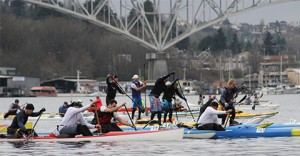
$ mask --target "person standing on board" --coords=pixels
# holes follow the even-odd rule
[[[173,83],[172,83],[168,81],[166,83],[167,89],[167,93],[164,93],[162,99],[162,109],[164,112],[164,122],[166,122],[166,119],[169,112],[169,122],[173,123],[172,122],[172,112],[173,114],[172,98],[176,97],[175,96],[175,93],[182,99],[185,101],[186,101],[186,99],[179,91],[177,87],[179,82],[177,78]]]
[[[118,80],[118,76],[116,75],[111,76],[109,73],[107,76],[106,82],[107,84],[107,91],[106,102],[107,106],[108,104],[111,99],[115,99],[116,93],[117,91],[122,94],[125,94],[122,90],[117,84]]]
[[[5,119],[10,115],[16,115],[17,114],[17,110],[21,110],[20,106],[19,105],[19,100],[17,99],[16,98],[15,103],[10,104],[8,112],[4,115],[4,119]]]
[[[92,136],[92,134],[89,129],[97,128],[100,129],[100,125],[96,124],[96,125],[89,124],[84,118],[82,113],[90,107],[94,105],[95,104],[85,105],[87,106],[82,106],[82,102],[80,99],[75,102],[72,103],[72,107],[68,108],[68,109],[60,124],[58,125],[57,129],[60,134],[62,134],[67,135],[71,137],[75,137],[75,135],[79,135],[81,134],[84,136]]]
[[[129,126],[135,128],[133,125],[124,120],[120,117],[118,116],[117,111],[117,110],[126,105],[126,103],[124,103],[119,106],[117,106],[117,101],[113,99],[111,100],[110,100],[108,105],[106,106],[101,106],[100,111],[98,111],[98,114],[99,122],[101,126],[102,133],[107,133],[111,131],[122,131],[122,130],[119,126],[114,123],[111,122],[112,118],[114,118],[121,123],[127,126]]]
[[[144,81],[144,83],[139,80],[139,76],[138,75],[134,75],[132,78],[133,82],[132,80],[131,86],[132,96],[133,101],[132,112],[132,119],[134,119],[135,112],[137,108],[137,105],[141,106],[139,107],[143,107],[142,104],[141,94],[141,90],[146,87],[146,83]],[[138,118],[137,118],[138,120],[141,119],[141,113],[142,113],[140,109],[139,108],[138,114]]]
[[[227,114],[231,113],[232,110],[230,109],[226,111],[221,111],[217,110],[218,106],[218,103],[216,102],[212,102],[210,107],[207,107],[203,113],[202,115],[201,115],[196,127],[199,130],[210,130],[221,131],[225,131],[225,129],[219,124],[218,117],[217,115],[222,114]]]
[[[163,91],[165,94],[169,94],[167,90],[167,87],[165,83],[167,82],[167,80],[170,76],[175,74],[175,72],[172,72],[156,80],[155,84],[153,88],[149,94],[148,94],[150,101],[150,108],[151,116],[150,118],[152,121],[157,113],[158,119],[159,124],[161,124],[161,118],[162,108],[162,104],[159,97]]]
[[[236,97],[237,97],[239,92],[244,88],[244,86],[240,87],[237,86],[237,83],[235,79],[229,79],[228,83],[228,87],[224,87],[224,89],[221,95],[220,102],[223,108],[226,110],[232,109],[231,115],[229,123],[230,125],[234,125],[235,113],[235,101],[234,101]],[[222,123],[223,124],[225,123],[226,115],[222,115]]]
[[[102,102],[99,96],[98,95],[94,101],[91,100],[92,104],[94,104],[95,107],[90,107],[88,110],[88,112],[94,112],[96,110],[100,110],[101,105],[102,107]]]
[[[16,138],[21,138],[23,135],[24,134],[27,136],[32,133],[32,130],[30,129],[26,129],[25,124],[27,123],[29,115],[31,117],[36,117],[40,115],[45,111],[46,111],[45,108],[43,108],[38,112],[33,112],[34,110],[34,105],[29,103],[30,104],[27,104],[24,110],[20,110],[20,111],[14,118],[10,126],[8,127],[7,132],[8,136]]]

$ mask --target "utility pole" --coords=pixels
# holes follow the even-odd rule
[[[80,81],[79,83],[80,73],[81,73],[78,69],[77,72],[77,91],[79,94],[80,90]]]

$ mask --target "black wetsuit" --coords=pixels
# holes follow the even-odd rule
[[[229,123],[232,124],[234,124],[234,121],[236,113],[235,112],[234,101],[233,101],[236,97],[239,92],[240,92],[241,88],[237,87],[233,88],[235,89],[230,89],[227,87],[225,87],[222,93],[220,100],[220,102],[225,110],[233,109],[232,110],[230,121]],[[218,116],[222,118],[222,124],[224,124],[225,123],[226,115],[220,115]],[[228,106],[225,107],[225,104],[228,103]]]
[[[120,87],[115,83],[110,82],[109,79],[111,77],[107,77],[106,81],[107,85],[107,93],[106,100],[106,104],[108,104],[111,99],[115,99],[116,93],[117,91],[122,94],[124,94]]]
[[[177,81],[174,81],[171,85],[167,86],[167,93],[164,93],[162,99],[165,100],[170,104],[172,103],[172,98],[176,97],[175,96],[175,92],[181,99],[186,100],[182,94],[178,91],[178,88],[175,88],[175,85]],[[172,117],[173,110],[172,106],[173,105],[169,106],[169,108],[163,110],[164,112],[164,122],[166,122],[166,118],[168,113],[169,113],[169,121],[171,121]]]

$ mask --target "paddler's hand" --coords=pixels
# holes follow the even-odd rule
[[[121,104],[121,107],[126,106],[126,102],[125,102]]]
[[[230,114],[232,111],[232,109],[230,109],[226,111],[226,114]]]
[[[40,114],[46,111],[45,107],[44,109],[43,107],[39,112]]]

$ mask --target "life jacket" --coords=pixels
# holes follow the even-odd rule
[[[106,124],[111,123],[111,119],[114,117],[113,112],[109,113],[111,112],[104,112],[98,111],[98,115],[100,124]]]
[[[133,88],[131,88],[132,93],[132,97],[135,98],[141,98],[141,95],[140,91],[137,91]],[[134,82],[135,81],[131,82],[136,85],[135,86],[138,88],[142,86],[141,85],[140,81]]]

